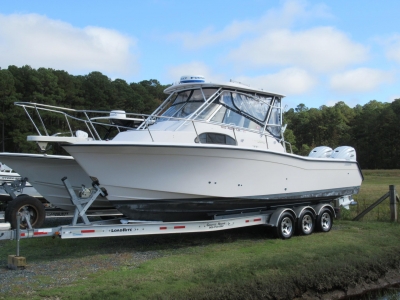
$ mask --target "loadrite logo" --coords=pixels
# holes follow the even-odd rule
[[[120,228],[116,229],[111,229],[111,232],[130,232],[133,230],[130,228]]]

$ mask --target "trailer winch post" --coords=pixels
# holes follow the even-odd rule
[[[72,226],[77,224],[78,217],[81,217],[83,221],[87,226],[91,224],[86,214],[86,212],[91,205],[96,199],[100,194],[105,197],[104,193],[98,185],[92,185],[97,190],[91,193],[91,195],[87,198],[78,197],[75,192],[71,184],[66,177],[61,179],[69,194],[71,202],[75,205],[75,210],[72,222]]]

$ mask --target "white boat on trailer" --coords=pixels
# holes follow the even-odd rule
[[[197,76],[196,82],[192,82],[189,76],[185,76],[179,83],[164,90],[169,96],[158,109],[136,128],[118,133],[112,140],[104,141],[94,140],[81,142],[67,137],[59,140],[89,176],[98,180],[108,193],[107,199],[127,217],[137,220],[168,221],[185,221],[211,219],[218,215],[246,213],[284,208],[296,210],[300,207],[312,207],[307,212],[313,223],[320,216],[313,207],[326,204],[337,198],[358,193],[363,177],[355,156],[354,148],[343,148],[345,153],[352,152],[354,157],[340,158],[336,156],[320,158],[299,156],[291,153],[283,137],[282,114],[281,102],[283,95],[268,92],[232,82],[222,84],[206,82]],[[39,142],[50,141],[42,136],[29,136],[28,140]],[[304,216],[289,213],[290,223]],[[331,220],[334,212],[328,209],[329,216]]]
[[[76,192],[80,192],[83,185],[90,188],[92,183],[89,177],[71,156],[38,154],[18,153],[10,153],[2,152],[0,157],[25,177],[29,179],[30,183],[50,202],[52,206],[68,211],[74,211],[74,205],[70,200],[70,196],[64,186],[61,179],[64,177],[68,177]],[[113,207],[106,198],[99,197],[94,203],[92,208],[98,210],[111,208]]]
[[[30,225],[34,227],[40,227],[46,217],[61,217],[65,218],[73,216],[75,205],[71,202],[71,198],[63,183],[62,178],[67,177],[75,192],[88,197],[92,194],[92,182],[89,177],[72,156],[22,153],[10,153],[2,152],[0,156],[6,163],[23,175],[26,187],[23,194],[13,186],[16,179],[21,179],[20,175],[8,169],[0,172],[0,183],[8,184],[12,190],[8,192],[4,190],[4,195],[8,197],[13,193],[13,202],[8,202],[6,210],[0,213],[0,217],[11,223],[14,229],[16,225],[16,212],[27,211],[30,218],[29,223],[24,219],[21,225],[22,229]],[[113,120],[118,121],[118,112],[79,110],[64,108],[54,111],[51,106],[43,105],[38,108],[30,103],[26,106],[22,105],[30,119],[33,123],[39,135],[44,134],[48,139],[57,140],[61,134],[49,135],[44,123],[40,122],[43,127],[42,132],[33,120],[29,109],[33,109],[38,115],[39,120],[42,120],[39,111],[52,112],[65,117],[68,129],[72,130],[72,122],[77,116],[82,115],[86,117],[83,121],[88,123],[92,126],[100,125],[107,128],[105,132],[106,136],[120,126],[114,124]],[[123,215],[113,207],[105,197],[97,197],[86,213],[90,216],[107,217],[117,217]],[[79,140],[92,140],[83,132],[78,130],[71,133]],[[110,123],[95,123],[99,119]],[[39,201],[32,197],[45,197]],[[41,196],[36,190],[40,191]]]
[[[0,186],[7,184],[11,185],[21,181],[23,179],[20,174],[19,174],[14,170],[3,163],[0,163]],[[28,182],[24,182],[24,186],[18,186],[15,191],[16,196],[17,195],[26,194],[35,197],[39,198],[44,197]],[[5,189],[0,187],[0,197],[9,197],[9,195],[6,191]]]

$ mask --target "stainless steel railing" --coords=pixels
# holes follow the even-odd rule
[[[94,140],[103,140],[96,127],[104,127],[108,130],[115,129],[119,132],[123,130],[130,130],[147,131],[152,141],[156,142],[152,133],[158,129],[152,129],[152,126],[163,119],[170,121],[178,121],[182,123],[174,130],[180,129],[185,122],[190,122],[200,143],[199,132],[195,124],[203,123],[221,126],[232,130],[236,141],[236,131],[245,131],[259,134],[265,137],[265,142],[268,150],[267,136],[272,137],[282,144],[287,153],[286,145],[288,145],[292,154],[292,145],[282,139],[278,139],[267,131],[257,130],[219,122],[212,122],[205,120],[192,119],[192,114],[185,118],[167,117],[160,115],[152,115],[133,113],[128,113],[119,111],[80,110],[37,103],[25,102],[14,102],[16,106],[22,107],[30,120],[39,136],[50,136],[50,131],[46,126],[45,117],[50,117],[45,114],[51,113],[51,117],[57,117],[61,116],[68,128],[68,132],[59,132],[51,134],[51,136],[68,135],[72,137],[76,135],[76,130],[83,130],[82,126],[78,126],[74,123],[84,124],[83,127],[90,132],[87,134]],[[116,121],[122,121],[117,125]],[[129,122],[131,126],[126,126]],[[122,125],[123,121],[127,124]]]

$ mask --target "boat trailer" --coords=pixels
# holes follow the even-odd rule
[[[83,188],[78,196],[68,180],[65,176],[62,180],[65,187],[70,195],[70,199],[75,208],[71,224],[47,228],[32,228],[29,210],[20,210],[15,214],[16,229],[12,229],[9,222],[0,223],[0,240],[17,240],[17,255],[8,255],[8,269],[26,268],[26,258],[19,255],[19,248],[20,240],[27,238],[49,237],[67,239],[102,237],[146,235],[203,232],[209,232],[260,225],[272,227],[277,237],[283,239],[289,239],[296,233],[302,235],[308,235],[316,231],[328,232],[332,227],[335,211],[330,203],[322,203],[314,205],[301,205],[294,207],[278,207],[274,209],[268,209],[249,212],[237,211],[226,212],[225,214],[214,215],[212,219],[208,220],[173,222],[131,220],[120,218],[91,222],[88,218],[88,209],[99,195],[106,196],[107,192],[99,184],[97,180],[92,182],[93,189]],[[26,229],[21,229],[21,223],[25,221]],[[79,217],[83,223],[78,223]],[[16,201],[18,197],[12,201]]]
[[[180,233],[207,232],[260,225],[264,225],[275,228],[277,237],[287,239],[293,236],[295,229],[300,234],[305,235],[310,234],[315,230],[326,232],[331,229],[335,215],[335,209],[328,203],[322,203],[315,205],[306,205],[294,207],[279,207],[275,209],[246,212],[234,212],[216,215],[210,220],[171,222],[130,220],[121,218],[90,222],[87,213],[88,209],[99,194],[106,196],[106,191],[100,187],[97,181],[92,182],[93,188],[90,195],[77,195],[66,177],[62,180],[70,196],[75,208],[71,225],[65,225],[48,228],[34,228],[20,229],[17,225],[17,229],[11,229],[10,223],[0,223],[0,240],[18,240],[26,238],[44,237],[49,236],[65,239],[99,237],[125,236]],[[16,217],[21,220],[27,217],[23,211]],[[80,217],[84,223],[76,223]]]

